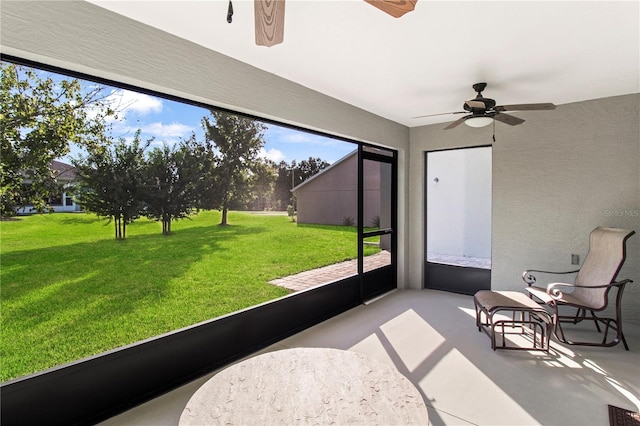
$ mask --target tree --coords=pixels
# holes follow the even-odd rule
[[[323,160],[318,157],[314,158],[310,156],[307,160],[303,160],[299,162],[295,171],[296,186],[300,184],[329,166],[331,164]]]
[[[293,195],[291,190],[330,165],[331,164],[319,158],[308,157],[310,159],[300,161],[299,163],[293,160],[290,165],[283,161],[278,164],[278,174],[276,180],[274,192],[274,197],[279,209],[283,210],[293,203]]]
[[[31,204],[41,213],[47,210],[47,198],[56,185],[50,166],[53,160],[69,153],[71,144],[75,144],[90,151],[101,150],[107,142],[103,135],[107,127],[105,119],[116,114],[107,99],[108,94],[104,88],[99,86],[83,87],[77,79],[65,79],[57,81],[33,69],[1,62],[0,91],[0,215],[13,215],[17,206]],[[21,191],[26,176],[31,181],[29,191]]]
[[[291,204],[292,195],[291,190],[293,188],[292,169],[286,161],[281,161],[278,165],[277,174],[274,191],[274,202],[278,210],[283,210],[287,209],[287,206]],[[291,164],[295,164],[294,160]]]
[[[145,215],[151,219],[162,221],[162,233],[168,236],[171,232],[171,221],[187,217],[197,208],[198,200],[197,190],[198,186],[198,164],[195,156],[188,141],[174,148],[164,145],[162,149],[156,148],[149,153],[144,173],[145,184],[144,189]]]
[[[80,203],[88,210],[114,221],[116,239],[126,239],[126,226],[141,215],[143,203],[144,153],[152,141],[152,138],[144,143],[140,142],[140,130],[137,130],[132,143],[127,143],[122,137],[112,148],[101,151],[95,151],[73,162],[80,177],[77,196]]]
[[[246,198],[251,182],[252,173],[256,173],[256,167],[258,163],[258,155],[265,142],[263,134],[266,129],[265,125],[255,120],[223,112],[211,110],[211,119],[204,116],[202,123],[205,134],[205,139],[214,143],[218,153],[212,175],[214,183],[208,202],[211,206],[222,211],[221,225],[227,225],[227,215],[229,207],[233,201],[237,202]]]
[[[256,163],[256,167],[251,176],[251,198],[245,207],[251,210],[266,210],[274,208],[274,188],[277,176],[277,165],[272,161],[267,159],[263,159]]]

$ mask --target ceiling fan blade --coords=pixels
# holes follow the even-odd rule
[[[455,112],[451,112],[434,114],[425,115],[413,117],[410,118],[414,119],[423,118],[429,117],[446,115],[457,114],[462,114],[469,113],[466,111],[459,111]]]
[[[556,109],[556,105],[552,103],[533,103],[531,104],[524,104],[504,105],[494,107],[495,111],[516,111],[537,110],[552,110]]]
[[[521,124],[525,122],[526,121],[522,119],[508,114],[500,113],[495,113],[497,114],[493,115],[494,120],[496,120],[512,126]]]
[[[285,0],[254,0],[255,37],[256,45],[269,47],[283,42],[284,30]]]
[[[467,119],[471,117],[472,117],[472,115],[468,115],[468,116],[461,117],[461,118],[451,123],[442,130],[446,130],[451,129],[456,127]]]
[[[365,0],[366,2],[396,18],[398,18],[409,12],[413,11],[418,0]]]

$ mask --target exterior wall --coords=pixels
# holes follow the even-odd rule
[[[62,191],[59,195],[60,203],[50,205],[54,212],[76,212],[82,210],[81,206],[77,204],[72,196],[65,191],[74,185],[73,184],[76,178],[76,169],[71,165],[59,161],[53,160],[51,164],[51,172],[55,175],[58,182],[62,187]],[[16,209],[17,214],[33,214],[35,211],[32,205],[26,205],[25,207]],[[32,179],[26,175],[23,183],[28,185],[32,184]]]
[[[312,178],[294,191],[297,203],[297,217],[298,223],[341,225],[345,224],[345,218],[351,218],[353,224],[357,226],[357,187],[358,183],[357,168],[357,155],[353,153],[343,160]],[[374,218],[380,215],[380,168],[365,168],[365,196],[364,200],[365,226],[370,225]]]
[[[589,232],[598,226],[620,227],[640,231],[640,93],[561,105],[554,111],[519,112],[513,114],[528,120],[521,126],[496,125],[496,141],[493,145],[492,279],[492,289],[522,290],[524,284],[519,277],[522,271],[531,268],[550,270],[573,270],[570,254],[579,254],[582,262],[587,252]],[[454,130],[443,131],[443,124],[411,129],[410,175],[409,190],[411,195],[409,217],[413,238],[409,243],[409,278],[411,287],[421,287],[424,253],[424,152],[428,150],[483,145],[491,141],[491,126],[475,130],[462,125]],[[627,243],[627,260],[618,277],[635,280],[627,287],[623,301],[623,316],[625,320],[640,321],[640,262],[640,235],[634,235]]]
[[[62,192],[62,199],[65,204],[51,205],[53,212],[59,213],[62,212],[77,212],[82,211],[81,206],[75,203],[73,199],[66,201],[67,197],[65,192]],[[32,214],[36,212],[31,205],[26,206],[18,209],[17,212],[19,215]]]

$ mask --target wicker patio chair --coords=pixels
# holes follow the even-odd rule
[[[636,232],[624,229],[598,227],[591,232],[589,251],[580,270],[564,272],[555,272],[536,270],[523,271],[522,277],[529,287],[525,288],[533,299],[548,305],[551,309],[554,317],[554,335],[561,342],[572,345],[603,346],[614,346],[622,341],[625,349],[629,349],[622,330],[621,311],[622,294],[626,284],[631,283],[630,279],[615,281],[626,257],[626,240]],[[601,342],[586,342],[570,341],[566,336],[561,323],[571,323],[576,324],[583,320],[593,320],[598,331],[601,332],[600,323],[605,325],[604,335]],[[535,286],[536,280],[534,273],[553,274],[577,274],[573,283],[553,282],[545,287]],[[617,289],[615,300],[615,318],[599,316],[595,313],[604,311],[609,306],[609,293],[613,288]],[[574,315],[561,315],[559,311],[564,305],[578,309]],[[616,331],[615,338],[607,341],[609,329]]]

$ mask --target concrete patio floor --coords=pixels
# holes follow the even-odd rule
[[[356,351],[392,366],[409,379],[420,391],[428,408],[430,425],[608,425],[607,403],[633,411],[640,411],[640,328],[638,324],[625,324],[625,333],[631,350],[626,352],[621,345],[610,348],[600,348],[563,345],[552,339],[550,352],[530,351],[492,351],[488,337],[476,329],[472,297],[432,290],[398,290],[370,303],[364,304],[268,347],[259,353],[297,347],[322,347]],[[176,425],[187,402],[196,390],[216,372],[211,373],[169,393],[104,422],[104,426],[135,425]],[[592,324],[587,324],[589,336],[593,337]]]

